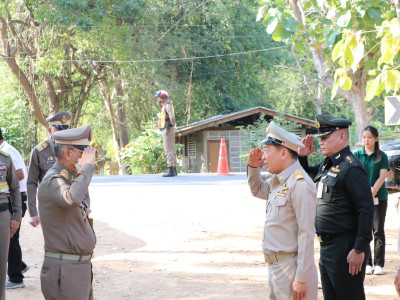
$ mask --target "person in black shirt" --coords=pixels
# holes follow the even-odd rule
[[[319,141],[322,153],[326,158],[322,163],[311,166],[308,165],[307,156],[315,150],[313,143],[314,137],[308,134],[301,142],[307,147],[298,149],[300,163],[305,170],[317,184],[317,205],[315,223],[316,231],[320,244],[320,260],[319,265],[324,299],[349,300],[365,299],[364,288],[363,284],[365,275],[365,256],[364,252],[372,239],[372,228],[374,208],[372,195],[367,174],[362,164],[352,153],[348,145],[350,120],[330,116],[316,115]]]

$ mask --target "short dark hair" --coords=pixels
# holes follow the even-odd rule
[[[279,149],[284,148],[286,148],[288,151],[292,159],[297,160],[298,158],[298,153],[295,151],[291,149],[281,145],[272,145],[279,148]]]

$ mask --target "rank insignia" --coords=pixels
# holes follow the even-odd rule
[[[341,156],[340,152],[335,158],[336,159],[340,158]]]
[[[338,169],[339,166],[336,166],[338,167],[332,167],[331,169],[334,173],[338,173],[342,170]]]
[[[353,161],[351,157],[349,156],[346,157],[346,158],[349,162],[351,165],[353,162]]]
[[[68,180],[68,171],[65,169],[63,169],[60,173],[61,176]]]
[[[286,187],[286,183],[281,186],[280,187],[282,190],[283,191],[287,190],[289,188]]]
[[[296,170],[294,174],[295,174],[295,178],[296,180],[303,179],[304,177],[304,176],[301,170],[299,169],[297,170]]]

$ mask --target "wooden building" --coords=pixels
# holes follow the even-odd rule
[[[176,128],[176,142],[185,145],[181,154],[181,164],[188,172],[195,173],[213,173],[217,172],[220,143],[221,138],[225,137],[229,168],[230,172],[246,172],[247,162],[241,158],[241,154],[248,153],[249,149],[246,145],[246,137],[237,126],[246,126],[255,123],[263,113],[266,120],[270,120],[275,117],[279,117],[299,124],[298,135],[304,137],[306,133],[315,131],[316,123],[311,120],[283,113],[262,107],[253,108],[224,115],[219,115],[184,126]]]

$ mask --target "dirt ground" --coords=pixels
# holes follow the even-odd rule
[[[261,250],[261,242],[265,213],[265,203],[251,196],[245,181],[205,183],[197,180],[182,181],[186,175],[182,175],[177,178],[155,184],[137,184],[134,179],[128,179],[123,182],[108,182],[106,177],[96,177],[90,188],[95,230],[97,234],[97,244],[93,261],[94,271],[94,299],[182,299],[188,300],[207,299],[267,299],[267,270]],[[32,299],[43,299],[40,289],[40,270],[43,259],[43,240],[41,228],[34,228],[29,225],[27,216],[23,221],[20,240],[23,250],[23,260],[32,266],[25,276],[25,289],[6,290],[6,297],[11,300]],[[381,276],[370,275],[365,278],[365,289],[368,299],[398,299],[393,285],[397,264],[400,258],[397,252],[397,212],[393,205],[398,196],[394,194],[390,199],[386,227],[387,244],[385,274]],[[319,255],[318,241],[315,241],[315,258],[317,263]],[[320,289],[318,298],[322,300],[322,293]]]

